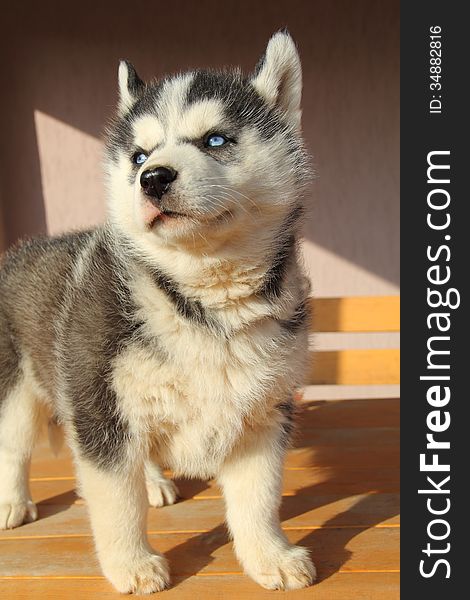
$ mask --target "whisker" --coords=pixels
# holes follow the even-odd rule
[[[248,200],[259,212],[261,212],[261,208],[259,206],[252,198],[233,188],[219,184],[210,184],[209,187],[218,187],[227,192],[233,193]]]
[[[218,199],[231,202],[246,213],[249,214],[249,211],[242,205],[238,202],[237,203],[237,199],[232,196],[227,192],[222,191],[220,193],[223,197]]]

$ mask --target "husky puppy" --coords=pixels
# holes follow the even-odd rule
[[[87,502],[98,556],[104,574],[120,593],[153,593],[170,585],[167,560],[150,546],[146,537],[147,507],[173,503],[178,495],[175,485],[163,476],[162,468],[170,468],[177,476],[216,478],[224,493],[228,525],[237,556],[247,574],[267,589],[294,589],[310,585],[316,573],[306,548],[290,545],[279,524],[283,460],[293,424],[295,390],[302,385],[307,361],[309,287],[299,264],[298,243],[303,206],[302,192],[310,172],[300,133],[301,66],[295,45],[287,31],[274,34],[253,76],[245,77],[238,71],[195,71],[144,84],[128,61],[119,63],[119,107],[107,136],[106,165],[110,217],[104,226],[55,238],[27,241],[5,256],[0,275],[0,528],[13,528],[38,517],[28,487],[28,470],[33,444],[44,415],[63,426],[76,464],[80,492]]]

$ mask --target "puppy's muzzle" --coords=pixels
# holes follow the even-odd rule
[[[141,174],[140,181],[141,187],[145,194],[151,198],[161,200],[162,196],[170,190],[171,183],[177,178],[177,171],[169,167],[160,166],[155,168],[146,170]]]

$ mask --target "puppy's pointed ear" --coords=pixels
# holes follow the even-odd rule
[[[300,108],[302,84],[302,76],[300,59],[294,41],[286,29],[275,33],[269,41],[264,55],[259,62],[252,80],[253,85],[257,91],[272,108],[276,107],[285,113],[287,117],[296,127],[300,127],[301,112]]]
[[[139,77],[135,69],[131,63],[125,60],[121,60],[119,64],[118,74],[119,90],[120,97],[118,107],[120,114],[123,114],[128,111],[138,98],[145,85],[143,81]]]

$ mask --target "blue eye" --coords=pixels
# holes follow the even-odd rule
[[[136,152],[132,157],[132,162],[133,160],[134,164],[140,165],[144,163],[147,160],[148,156],[143,152]]]
[[[224,145],[228,142],[228,139],[224,136],[220,134],[216,133],[214,133],[207,137],[206,142],[206,146],[216,148],[216,147],[220,147]]]

